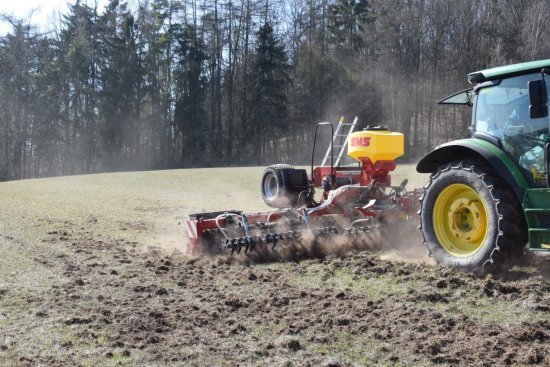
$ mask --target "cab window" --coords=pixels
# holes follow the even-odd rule
[[[548,139],[548,118],[530,119],[529,113],[528,81],[541,79],[540,72],[502,80],[501,84],[480,88],[477,92],[474,131],[490,135],[500,140],[505,151],[521,168],[529,180],[536,185],[546,183],[546,169],[544,149],[545,144]]]

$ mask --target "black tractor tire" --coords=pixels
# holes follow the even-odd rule
[[[263,174],[261,182],[261,192],[264,202],[269,206],[275,208],[284,208],[298,205],[300,192],[292,189],[285,181],[283,175],[284,170],[293,169],[293,166],[286,164],[276,164],[267,167]]]
[[[424,193],[420,201],[420,226],[424,239],[424,243],[438,263],[455,267],[471,272],[482,273],[501,271],[513,264],[521,254],[527,242],[527,227],[522,208],[511,187],[499,177],[492,167],[482,161],[455,161],[439,167],[437,172],[433,173],[424,188]]]

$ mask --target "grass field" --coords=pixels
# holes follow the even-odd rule
[[[288,365],[477,365],[522,364],[549,365],[547,350],[550,322],[548,263],[535,262],[498,278],[478,278],[440,267],[410,262],[384,260],[384,254],[353,254],[346,257],[244,266],[232,263],[229,259],[190,259],[181,254],[185,241],[183,222],[189,213],[228,209],[266,210],[259,193],[259,183],[263,169],[253,167],[116,173],[28,180],[0,183],[0,365]],[[408,177],[410,188],[421,187],[427,177],[415,174],[413,166],[403,165],[394,175],[395,184]],[[423,250],[417,236],[402,238],[403,246]]]

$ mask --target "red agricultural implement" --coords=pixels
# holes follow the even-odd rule
[[[280,164],[269,166],[264,172],[261,185],[262,196],[265,202],[277,210],[248,213],[237,210],[192,214],[186,224],[189,240],[188,253],[234,253],[247,252],[267,246],[275,247],[285,243],[301,241],[305,238],[312,240],[322,239],[329,245],[331,237],[342,236],[348,241],[358,241],[382,223],[407,220],[417,213],[420,190],[406,191],[407,179],[397,186],[392,186],[390,172],[396,168],[395,159],[403,154],[404,146],[403,134],[391,132],[381,127],[369,127],[362,131],[353,131],[357,125],[357,117],[353,123],[346,123],[341,119],[335,131],[331,123],[321,123],[316,126],[312,156],[311,175],[304,169],[296,169],[288,165]],[[313,159],[319,126],[331,127],[332,139],[321,165],[313,168]],[[345,166],[339,165],[346,149],[348,155],[359,163]],[[315,189],[322,189],[322,196],[316,200]]]

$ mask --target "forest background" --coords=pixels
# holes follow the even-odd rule
[[[337,121],[340,115],[359,118],[360,125],[382,125],[406,135],[406,159],[413,160],[442,142],[467,136],[471,110],[435,106],[436,100],[468,86],[465,74],[488,67],[544,58],[549,54],[550,0],[230,0],[139,0],[131,6],[122,1],[112,0],[103,9],[75,0],[48,33],[29,20],[4,15],[2,20],[10,25],[10,31],[0,38],[0,181],[26,178],[111,171],[196,167],[262,165],[280,162],[305,163],[309,161],[315,122]]]

